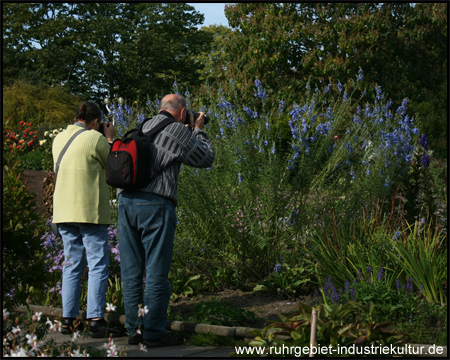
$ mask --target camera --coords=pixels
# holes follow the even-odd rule
[[[105,125],[106,127],[108,123],[109,124],[108,122],[101,122],[100,125],[99,132],[104,136],[105,136],[104,129]]]
[[[191,111],[192,110],[187,110],[185,124],[189,125],[190,123],[190,117],[189,113],[193,113],[194,123],[194,125],[196,121],[200,115],[200,113]],[[204,122],[205,126],[209,121],[209,118],[208,118],[205,113],[204,118]]]

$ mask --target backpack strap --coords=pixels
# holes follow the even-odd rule
[[[126,132],[123,138],[127,138],[130,134],[137,131],[139,136],[143,136],[144,135],[150,137],[168,125],[173,122],[175,122],[175,119],[168,117],[162,121],[153,128],[144,134],[143,131],[143,127],[146,122],[152,119],[153,118],[147,118],[136,128],[130,130]]]
[[[55,167],[55,181],[56,183],[57,175],[59,170],[60,164],[65,153],[70,145],[78,135],[85,131],[89,131],[85,129],[83,129],[72,135],[72,136],[66,144],[60,153],[57,161]]]
[[[150,137],[152,136],[164,128],[168,125],[176,121],[175,120],[175,119],[168,117],[159,123],[147,132],[144,134],[142,130],[143,128],[144,123],[149,119],[144,120],[144,121],[139,128],[139,132],[140,131],[146,136]]]

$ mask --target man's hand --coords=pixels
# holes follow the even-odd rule
[[[205,114],[203,112],[199,112],[199,117],[194,121],[194,115],[192,111],[189,111],[186,116],[189,116],[189,124],[186,124],[186,128],[187,126],[190,130],[199,129],[203,129],[204,125],[204,118]]]
[[[195,128],[198,129],[203,129],[204,125],[204,118],[205,114],[203,112],[199,112],[200,115],[199,116],[196,120],[195,123]]]

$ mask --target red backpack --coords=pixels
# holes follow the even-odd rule
[[[147,118],[138,127],[127,132],[123,138],[115,140],[107,157],[106,178],[107,183],[112,186],[130,191],[136,190],[145,186],[149,183],[152,178],[153,172],[152,168],[153,166],[151,153],[153,149],[153,140],[157,132],[161,130],[171,123],[176,121],[172,118],[167,118],[153,128],[148,132],[144,134],[142,130],[144,124],[152,118]]]

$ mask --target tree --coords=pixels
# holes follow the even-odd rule
[[[231,29],[225,26],[211,25],[201,29],[212,38],[211,44],[207,51],[202,52],[196,56],[199,62],[204,65],[198,72],[200,82],[212,85],[216,84],[217,82],[226,80],[226,68],[224,64],[226,61],[226,55],[224,51],[227,43],[230,39],[231,33]]]
[[[405,97],[415,104],[441,99],[440,104],[445,104],[446,93],[441,91],[447,81],[446,59],[447,45],[447,5],[442,3],[433,4],[427,3],[416,4],[402,3],[239,3],[226,6],[225,13],[233,31],[225,51],[227,55],[226,64],[229,77],[234,78],[242,94],[251,103],[255,78],[259,79],[267,89],[272,89],[276,101],[281,97],[289,103],[298,102],[309,80],[311,87],[344,81],[357,76],[359,69],[363,69],[365,82],[372,90],[374,84],[381,85],[383,91],[398,106]],[[446,124],[446,112],[443,106],[433,112],[434,123]]]
[[[192,85],[198,84],[196,72],[203,66],[195,57],[206,49],[211,39],[210,35],[197,29],[197,25],[203,22],[205,16],[195,11],[193,7],[183,3],[88,3],[13,3],[3,4],[4,19],[3,28],[4,39],[3,50],[3,58],[5,69],[3,79],[5,83],[11,83],[14,78],[21,77],[54,85],[62,85],[72,92],[100,102],[105,95],[112,96],[121,96],[132,100],[160,95],[172,87],[174,81]]]

